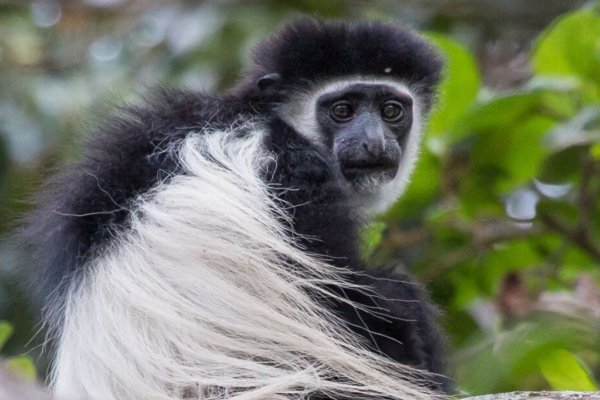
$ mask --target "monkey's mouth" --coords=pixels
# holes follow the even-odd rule
[[[379,177],[380,180],[385,181],[393,179],[397,172],[399,165],[397,161],[385,158],[386,159],[362,160],[352,160],[342,163],[341,168],[342,173],[347,180],[352,182],[367,177]]]

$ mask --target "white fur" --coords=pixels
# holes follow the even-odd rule
[[[173,177],[139,199],[132,213],[130,231],[92,260],[81,283],[73,287],[68,297],[65,319],[52,381],[58,400],[172,400],[176,399],[235,400],[300,399],[317,390],[339,397],[361,398],[424,399],[434,396],[415,385],[416,371],[369,352],[336,318],[311,298],[308,293],[332,296],[325,284],[350,285],[343,279],[347,271],[337,269],[297,248],[291,238],[286,216],[259,175],[261,167],[271,156],[262,149],[263,132],[258,128],[193,134],[172,149],[179,155],[185,173]]]
[[[417,91],[400,82],[390,79],[386,79],[356,76],[349,78],[341,78],[329,81],[307,92],[301,92],[295,96],[279,110],[279,115],[298,132],[316,146],[323,146],[323,136],[316,120],[316,104],[319,98],[328,93],[340,91],[357,84],[385,85],[389,86],[398,92],[410,96],[413,101],[413,123],[406,144],[402,150],[402,156],[397,175],[393,180],[374,186],[373,190],[355,193],[356,208],[362,218],[368,218],[385,211],[393,204],[404,191],[414,168],[418,154],[423,122],[422,107],[419,101]]]

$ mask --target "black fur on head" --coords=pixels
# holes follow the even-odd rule
[[[355,75],[385,77],[401,81],[416,88],[423,97],[424,106],[428,109],[431,104],[434,89],[439,79],[442,62],[436,51],[423,38],[409,30],[390,23],[374,22],[358,22],[324,21],[308,18],[301,18],[285,26],[276,34],[265,40],[256,47],[254,55],[255,66],[250,75],[264,89],[268,84],[281,85],[281,89],[310,86],[317,82],[339,77]],[[277,79],[260,80],[264,76]]]

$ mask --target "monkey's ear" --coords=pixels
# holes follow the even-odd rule
[[[278,73],[272,73],[265,75],[257,80],[257,85],[260,90],[263,91],[274,85],[281,80],[281,75]]]

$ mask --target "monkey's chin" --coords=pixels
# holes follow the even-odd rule
[[[377,191],[381,186],[393,180],[397,173],[398,169],[394,168],[395,169],[389,169],[378,171],[365,171],[365,173],[355,174],[350,178],[348,176],[347,179],[354,191],[362,193],[369,193]]]

